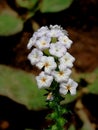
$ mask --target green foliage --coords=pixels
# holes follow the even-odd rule
[[[74,79],[78,81],[79,83],[80,79],[84,79],[88,84],[87,87],[88,93],[93,93],[98,94],[98,68],[96,69],[92,72],[86,73],[78,73],[74,72],[72,76],[74,77]],[[82,86],[81,85],[81,87],[82,87]],[[81,90],[80,89],[80,91],[81,91]]]
[[[71,127],[68,128],[68,130],[76,130],[73,124],[69,126]]]
[[[23,0],[16,0],[16,2],[19,7],[23,7],[28,9],[32,9],[35,8],[36,3],[39,9],[42,13],[51,12],[56,12],[66,9],[70,6],[73,1],[74,0],[40,0],[42,1],[34,0],[28,0],[30,1],[26,0],[25,1]]]
[[[19,18],[15,12],[11,11],[7,10],[9,11],[5,10],[7,11],[3,11],[0,16],[0,35],[2,36],[6,36],[14,34],[20,32],[23,28],[23,21]]]
[[[80,130],[94,130],[94,129],[91,125],[91,124],[87,122],[86,121]]]
[[[36,4],[38,1],[39,0],[16,0],[17,5],[20,7],[21,7],[29,9],[33,9]]]
[[[42,13],[50,12],[50,13],[54,12],[58,12],[68,8],[71,4],[74,1],[72,0],[24,0],[26,1],[22,0],[16,0],[15,3],[16,8],[23,9],[21,8],[25,8],[27,10],[24,13],[20,14],[17,12],[16,12],[11,8],[10,7],[6,1],[6,3],[0,2],[1,6],[2,7],[4,6],[5,8],[1,8],[0,15],[0,35],[2,36],[6,36],[13,35],[17,33],[22,31],[24,22],[25,22],[29,19],[33,17],[38,10]],[[32,24],[33,26],[33,21]],[[32,25],[31,28],[33,27]]]
[[[69,103],[73,101],[77,98],[78,92],[78,90],[76,94],[77,95],[66,94],[66,95],[65,99],[60,103],[64,104]]]
[[[45,92],[45,90],[39,90],[36,83],[35,78],[35,76],[31,74],[29,74],[25,72],[20,70],[16,70],[5,66],[0,65],[0,94],[3,95],[7,96],[11,98],[16,101],[25,105],[29,108],[36,109],[36,110],[39,109],[47,107],[45,105],[45,97],[43,95]]]
[[[28,108],[37,110],[43,108],[41,109],[46,108],[45,97],[43,95],[47,92],[43,89],[39,90],[36,83],[35,78],[35,76],[26,72],[19,70],[13,69],[9,67],[1,65],[0,66],[0,94],[3,95],[7,96],[18,102],[23,104],[27,106]],[[82,78],[88,82],[88,87],[87,85],[88,92],[98,94],[98,86],[97,88],[98,82],[98,70],[97,68],[94,72],[90,73],[79,73],[73,72],[75,73],[71,76],[74,76],[75,80],[78,81]],[[76,95],[74,96],[69,95],[71,94],[67,94],[65,99],[64,103],[68,103],[76,99],[78,95],[81,91],[81,90],[82,89],[78,90]],[[68,130],[73,130],[75,129],[73,125],[71,125]],[[86,126],[84,126],[80,129],[82,130],[87,129]],[[54,118],[54,116],[56,116],[54,112],[51,116]]]
[[[40,90],[39,90],[36,84],[35,77],[34,75],[27,73],[23,71],[10,68],[6,66],[0,65],[0,94],[3,95],[7,96],[11,98],[16,101],[25,105],[29,108],[32,109],[30,108],[37,110],[42,108],[42,109],[46,107],[45,99],[46,98],[42,95],[46,93],[46,91],[42,89]],[[78,81],[82,78],[88,82],[88,86],[86,87],[88,90],[88,92],[98,94],[98,86],[97,88],[98,82],[98,70],[97,68],[94,72],[90,73],[81,73],[73,72],[75,73],[71,76],[74,77],[76,81]],[[67,94],[65,99],[64,103],[68,103],[76,99],[78,95],[81,91],[81,89],[80,89],[76,92],[78,93],[74,96],[69,95],[71,94]],[[81,126],[81,130],[88,130],[90,129],[89,126],[84,124],[82,128]],[[67,129],[70,130],[75,130],[76,128],[72,125]],[[53,119],[54,118],[57,116],[54,111],[54,113],[51,115]],[[55,124],[52,129],[53,129],[57,126]],[[62,119],[60,119],[61,123],[62,125]],[[63,112],[62,113],[63,115]]]
[[[57,12],[68,8],[71,4],[73,0],[42,0],[42,2],[40,4],[40,11],[44,13],[49,12]]]
[[[91,93],[93,93],[98,94],[98,69],[97,69],[92,73],[90,73],[92,74],[87,76],[87,80],[89,84],[88,86],[90,94]]]

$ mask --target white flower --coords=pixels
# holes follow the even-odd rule
[[[38,61],[39,63],[40,58],[43,56],[43,52],[35,48],[30,52],[32,53],[29,53],[28,58],[30,61],[32,65],[35,65]]]
[[[40,62],[39,62],[35,65],[40,69],[42,69],[44,66],[44,71],[47,73],[51,73],[51,71],[55,69],[57,66],[57,65],[53,57],[49,56],[50,57],[44,56],[42,58],[41,56]]]
[[[57,37],[67,35],[67,31],[66,30],[62,30],[64,29],[60,26],[58,25],[50,25],[50,27],[49,27],[51,31],[50,32],[50,36],[53,37]]]
[[[69,79],[67,83],[61,83],[60,86],[59,92],[64,95],[66,95],[68,91],[70,91],[71,95],[75,95],[76,93],[76,89],[78,85],[76,82],[71,79]]]
[[[72,42],[65,34],[64,36],[60,36],[58,39],[60,40],[58,41],[62,43],[60,44],[62,44],[67,48],[69,49],[71,46]]]
[[[70,68],[73,67],[73,63],[75,60],[75,58],[67,52],[66,53],[66,54],[59,59],[60,65],[59,64],[59,69],[62,70],[66,69],[66,67]]]
[[[49,30],[47,26],[43,27],[45,26],[42,27],[36,31],[30,39],[27,45],[28,50],[29,49],[33,46],[37,44],[34,43],[37,43],[35,42],[41,38],[41,37],[46,36]]]
[[[50,44],[50,49],[49,50],[50,54],[55,56],[58,57],[62,57],[66,52],[66,48],[58,42],[56,43]]]
[[[58,38],[60,36],[64,35],[61,30],[53,29],[51,29],[48,33],[49,38],[50,37],[54,37]]]
[[[43,71],[38,75],[40,76],[36,76],[36,77],[38,88],[46,88],[50,87],[51,84],[53,80],[53,76],[45,74],[45,72]]]
[[[37,37],[41,37],[46,36],[49,30],[47,26],[42,26],[42,27],[38,29],[36,33],[37,35]]]
[[[35,46],[40,49],[43,50],[49,48],[51,39],[48,37],[42,36],[44,37],[39,38],[36,42]]]
[[[34,46],[34,45],[36,41],[36,37],[34,36],[30,38],[28,43],[27,46],[28,50],[29,49],[33,46]]]
[[[71,70],[67,68],[65,70],[59,71],[53,71],[52,74],[54,77],[56,81],[60,83],[61,82],[67,82],[71,73]]]
[[[57,25],[49,25],[51,26],[48,28],[53,29],[61,30],[63,28],[61,26]]]

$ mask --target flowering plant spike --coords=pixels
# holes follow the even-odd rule
[[[66,108],[63,108],[62,104],[61,106],[61,101],[63,100],[65,95],[66,95],[69,91],[71,95],[75,95],[76,93],[76,89],[78,85],[74,80],[70,78],[70,76],[72,72],[71,68],[73,67],[73,63],[75,60],[75,58],[67,51],[71,46],[73,42],[68,38],[68,34],[66,30],[64,30],[61,26],[55,25],[50,25],[49,27],[45,26],[42,27],[36,31],[30,39],[27,45],[27,48],[32,50],[31,51],[28,55],[28,59],[29,59],[31,64],[36,66],[37,67],[42,70],[38,76],[36,76],[36,80],[37,82],[38,88],[44,88],[48,91],[46,99],[48,107],[53,110],[52,115],[51,113],[49,117],[55,122],[54,124],[49,126],[49,130],[62,130],[64,129],[65,119],[64,120],[63,115],[64,113]]]

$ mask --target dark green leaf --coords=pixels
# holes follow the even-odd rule
[[[17,5],[21,7],[29,9],[33,9],[33,8],[38,1],[39,0],[16,0]]]
[[[71,4],[73,0],[42,0],[40,4],[40,10],[42,13],[49,12],[57,12],[68,8]]]
[[[15,12],[7,10],[6,11],[2,11],[0,15],[0,35],[3,36],[7,36],[15,34],[21,31],[22,31],[23,27],[23,22],[18,16]]]
[[[39,90],[36,83],[35,76],[32,74],[30,74],[20,70],[16,70],[5,66],[0,65],[0,94],[3,95],[7,96],[11,98],[16,101],[25,105],[29,108],[36,109],[36,110],[41,108],[45,108],[46,107],[45,104],[45,97],[42,95],[47,91],[40,89]]]

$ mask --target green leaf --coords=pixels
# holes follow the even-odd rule
[[[68,129],[69,130],[76,130],[73,124],[72,123]]]
[[[81,121],[83,121],[83,125],[81,129],[79,130],[94,130],[94,128],[88,118],[84,120]],[[85,114],[85,113],[84,112],[84,114]]]
[[[98,69],[96,69],[89,77],[89,79],[87,76],[89,84],[88,87],[90,93],[93,93],[98,94]]]
[[[88,86],[87,87],[88,93],[93,93],[98,94],[98,68],[96,68],[93,72],[83,73],[78,73],[74,71],[73,72],[72,77],[77,81],[79,81],[81,78],[88,82]],[[81,91],[81,90],[80,89],[80,91]]]
[[[40,4],[40,10],[42,13],[51,12],[56,12],[66,9],[70,6],[73,1],[74,0],[42,0]]]
[[[61,102],[61,104],[65,104],[69,103],[73,101],[77,98],[78,93],[77,91],[76,95],[72,95],[69,93],[65,95],[65,99]]]
[[[0,15],[0,35],[3,36],[7,36],[15,34],[21,31],[22,31],[23,27],[23,21],[20,19],[16,13],[16,12],[9,10],[3,10]]]
[[[42,95],[44,95],[46,91],[42,89],[38,89],[35,78],[34,73],[33,75],[23,71],[14,69],[11,68],[6,66],[0,65],[0,95],[4,95],[9,97],[14,100],[25,105],[29,108],[32,109],[30,108],[37,110],[43,108],[47,107],[45,106],[45,97]]]
[[[33,8],[38,1],[39,0],[16,0],[17,5],[21,7],[29,9],[33,9]]]

